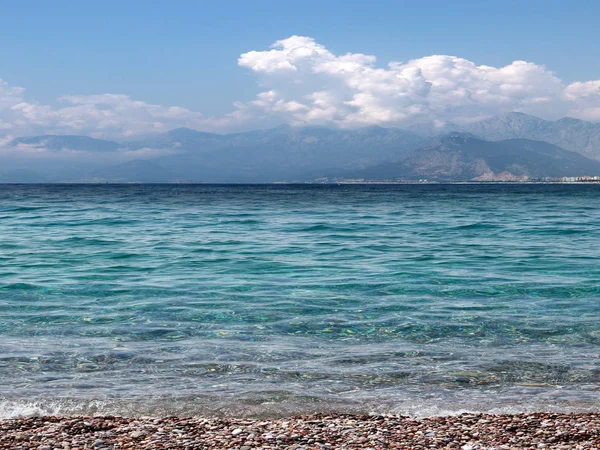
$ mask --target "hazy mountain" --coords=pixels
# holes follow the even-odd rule
[[[167,183],[177,181],[177,176],[168,170],[152,162],[144,160],[134,160],[97,170],[82,180],[83,181],[108,182],[115,183],[123,182],[146,183]]]
[[[396,162],[377,165],[360,171],[348,171],[341,176],[351,178],[363,178],[367,180],[387,180],[394,179],[415,180],[424,179],[442,181],[460,181],[523,180],[530,178],[593,175],[600,174],[600,162],[589,159],[577,153],[569,151],[548,143],[524,139],[512,139],[495,142],[485,141],[464,133],[452,133],[425,147],[406,154]]]
[[[152,160],[153,168],[148,161],[115,166],[110,169],[89,169],[90,159],[85,167],[76,166],[84,161],[65,161],[63,168],[50,176],[51,180],[100,180],[134,182],[162,182],[177,179],[204,182],[265,182],[287,180],[305,179],[326,168],[354,169],[367,167],[393,159],[428,142],[425,138],[401,129],[373,127],[354,130],[336,130],[319,127],[296,128],[288,126],[282,126],[271,129],[224,135],[206,133],[184,128],[175,129],[141,141],[122,143],[100,140],[82,136],[64,136],[48,135],[15,139],[10,145],[23,144],[46,148],[51,151],[66,149],[87,152],[105,152],[106,157],[96,163],[105,166],[111,159],[110,153],[116,150],[136,150],[143,149],[168,150]],[[28,167],[39,171],[37,166]]]
[[[556,121],[548,121],[521,113],[509,113],[462,127],[449,123],[437,123],[413,126],[410,131],[394,128],[369,127],[352,130],[329,129],[322,127],[292,127],[285,125],[270,129],[224,135],[201,132],[185,128],[176,129],[136,142],[121,143],[82,136],[47,135],[14,139],[9,145],[30,145],[54,151],[69,149],[89,153],[78,160],[68,158],[68,154],[59,162],[50,163],[50,159],[37,161],[32,157],[12,168],[29,169],[46,174],[42,181],[61,181],[84,178],[128,182],[163,182],[183,179],[200,182],[260,182],[310,180],[331,174],[345,174],[362,172],[376,174],[376,178],[382,178],[433,173],[441,179],[450,179],[455,176],[474,178],[490,172],[495,177],[507,170],[507,177],[548,176],[557,173],[570,175],[581,174],[564,172],[581,166],[567,166],[565,161],[577,162],[573,156],[564,157],[560,165],[545,166],[548,155],[540,150],[534,156],[532,143],[526,148],[515,144],[491,147],[485,141],[503,141],[507,139],[526,139],[549,142],[592,158],[600,158],[600,124],[567,118]],[[426,135],[458,127],[463,139],[475,139],[452,159],[449,153],[431,150],[451,137],[435,138]],[[483,152],[490,151],[504,152],[519,166],[515,152],[522,152],[520,158],[534,158],[523,163],[521,168],[507,169],[489,154],[485,154],[486,167],[475,155],[475,146]],[[151,148],[144,158],[153,160],[117,165],[119,152]],[[387,177],[385,167],[396,170],[401,162],[407,163],[407,154],[417,149],[421,150],[410,154],[414,169]],[[587,173],[600,173],[592,164]],[[112,163],[112,169],[100,169]],[[424,168],[420,173],[416,166]]]
[[[490,140],[500,140],[516,138],[523,138],[548,142],[559,146],[565,149],[577,152],[594,159],[600,159],[600,123],[594,123],[568,117],[555,121],[549,121],[521,113],[508,113],[462,127],[460,130],[469,132],[483,139]]]
[[[417,148],[426,141],[415,134],[403,130],[391,128],[371,127],[354,130],[335,130],[318,127],[294,128],[285,126],[263,132],[244,133],[231,136],[228,146],[234,149],[246,149],[238,155],[251,158],[258,157],[263,159],[263,163],[272,163],[285,167],[326,167],[333,164],[340,167],[363,167],[392,158],[404,152]]]
[[[141,141],[129,142],[126,147],[130,149],[150,148],[155,149],[177,149],[181,151],[195,151],[200,152],[206,150],[211,150],[223,140],[224,136],[216,134],[202,132],[187,128],[177,128]]]
[[[421,123],[412,125],[405,128],[406,130],[421,136],[426,137],[434,137],[456,131],[462,131],[462,127],[452,122],[429,122],[425,123]]]
[[[318,127],[297,128],[281,126],[276,128],[221,136],[203,134],[194,136],[186,133],[185,144],[179,140],[174,141],[179,154],[157,158],[157,163],[179,174],[184,178],[198,181],[215,182],[244,182],[290,180],[301,178],[328,167],[351,168],[361,168],[392,159],[405,152],[415,149],[428,141],[415,134],[400,129],[372,127],[355,130],[335,130]],[[158,136],[161,143],[174,137],[170,134]],[[194,137],[194,142],[188,139]]]
[[[12,169],[5,172],[0,173],[0,183],[42,183],[46,182],[51,181],[46,174],[42,172],[29,169]]]
[[[94,152],[113,152],[122,146],[119,143],[112,141],[97,139],[85,136],[69,135],[41,135],[43,136],[25,137],[17,138],[10,142],[8,146],[15,146],[22,144],[37,147],[43,147],[51,151],[59,151],[64,149],[69,150],[74,150]]]

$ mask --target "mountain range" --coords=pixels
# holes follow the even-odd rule
[[[547,142],[578,153],[593,159],[600,159],[600,124],[567,117],[554,121],[543,120],[537,117],[520,113],[508,113],[462,127],[454,127],[453,131],[464,131],[486,140],[494,141],[498,140],[522,138]]]
[[[401,156],[397,161],[384,163],[360,170],[347,172],[346,177],[351,178],[359,178],[369,180],[413,180],[426,179],[440,181],[525,181],[532,178],[556,178],[572,174],[600,174],[600,161],[591,160],[582,155],[545,142],[525,139],[511,139],[493,142],[479,139],[472,135],[454,132],[444,136],[427,146]]]
[[[31,158],[0,171],[0,182],[62,181],[97,182],[248,182],[309,181],[319,178],[363,178],[369,180],[399,179],[410,180],[426,178],[443,181],[458,180],[520,180],[529,177],[550,177],[600,174],[600,124],[569,118],[550,121],[520,113],[509,113],[464,126],[449,123],[412,126],[408,129],[373,127],[350,130],[319,127],[300,127],[280,126],[272,129],[222,135],[181,128],[133,142],[119,142],[72,135],[48,135],[18,138],[9,143],[9,147],[43,148],[45,152],[60,154],[66,150],[91,157],[87,163],[66,161],[56,170]],[[130,155],[128,161],[123,162],[123,155]]]

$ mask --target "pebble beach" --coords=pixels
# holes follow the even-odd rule
[[[74,450],[93,449],[237,449],[241,450],[262,449],[433,449],[489,450],[528,449],[600,449],[600,413],[570,414],[535,413],[531,414],[501,415],[471,414],[416,419],[402,416],[343,415],[317,415],[287,418],[190,418],[168,417],[162,418],[142,417],[136,418],[114,417],[32,417],[0,421],[0,449]]]

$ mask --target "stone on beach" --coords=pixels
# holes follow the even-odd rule
[[[323,414],[280,419],[226,418],[189,418],[167,417],[163,418],[85,417],[32,417],[0,421],[0,449],[72,449],[216,449],[305,449],[454,449],[458,450],[557,449],[591,450],[600,448],[600,413],[567,414],[545,413],[502,415],[468,414],[418,419],[400,416],[351,415]]]

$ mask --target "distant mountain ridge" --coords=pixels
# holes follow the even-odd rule
[[[577,152],[593,159],[600,159],[600,124],[567,117],[554,121],[545,120],[540,118],[522,113],[514,112],[497,116],[461,127],[449,123],[447,128],[453,128],[453,131],[465,131],[486,140],[494,141],[518,138],[522,138],[547,142],[557,145],[565,149]]]
[[[294,128],[287,125],[272,129],[225,135],[215,135],[180,129],[161,135],[154,141],[166,146],[161,148],[177,148],[178,154],[156,158],[155,162],[186,179],[210,182],[250,182],[292,180],[304,177],[326,167],[355,168],[367,167],[393,158],[402,153],[423,146],[428,140],[415,134],[400,129],[372,127],[355,130],[337,130],[319,127]],[[149,142],[133,144],[147,146]]]
[[[225,136],[216,134],[203,132],[187,128],[177,128],[161,134],[139,141],[130,142],[124,145],[124,147],[130,149],[151,148],[155,149],[174,148],[182,150],[195,150],[200,143],[219,143]]]
[[[111,182],[170,182],[178,180],[219,183],[238,182],[307,181],[331,174],[343,174],[374,170],[406,160],[408,154],[417,162],[416,150],[438,161],[444,160],[455,169],[466,161],[455,163],[447,159],[448,153],[431,152],[432,146],[460,132],[461,136],[480,140],[481,148],[492,149],[482,142],[521,139],[546,142],[600,161],[600,124],[569,118],[550,121],[520,113],[508,113],[465,126],[439,122],[412,126],[407,130],[374,126],[357,129],[333,129],[322,127],[293,127],[285,125],[270,129],[222,135],[183,128],[176,129],[137,141],[120,142],[73,135],[44,135],[14,139],[8,146],[29,146],[59,153],[63,150],[76,151],[80,154],[100,155],[85,166],[74,163],[70,166],[66,158],[64,165],[56,169],[41,162],[36,165],[34,158],[0,168],[0,180],[22,180],[29,182],[40,172],[44,181],[63,181],[87,179]],[[568,175],[600,174],[594,164],[577,165],[572,155],[567,159],[573,162],[570,170],[581,170]],[[527,162],[525,172],[507,171],[515,177],[537,174],[534,160]],[[515,147],[503,145],[503,149],[511,154]],[[468,176],[464,166],[459,172],[447,172]],[[489,166],[490,170],[496,178],[498,167]],[[442,172],[437,167],[434,172],[443,179]],[[540,164],[548,155],[539,154]],[[529,156],[531,149],[521,148]],[[123,163],[125,157],[135,160]],[[559,173],[553,169],[549,173]],[[435,164],[428,166],[433,170]]]
[[[117,183],[121,182],[136,183],[167,183],[176,181],[177,177],[172,173],[166,169],[150,161],[142,160],[133,160],[127,162],[97,170],[88,175],[87,179],[96,180],[102,180],[105,182]]]
[[[600,161],[591,160],[577,153],[566,150],[549,143],[525,139],[512,139],[494,142],[481,140],[469,134],[455,132],[447,135],[425,147],[406,154],[396,162],[377,165],[363,170],[348,172],[346,176],[352,178],[362,178],[368,180],[414,180],[427,179],[433,181],[523,181],[533,178],[558,177],[588,174],[600,174]]]
[[[43,147],[51,151],[72,150],[95,152],[113,152],[119,149],[122,145],[114,141],[105,140],[92,138],[87,136],[71,135],[40,135],[42,136],[25,137],[17,138],[10,142],[8,146],[13,146],[24,145],[36,147]]]

